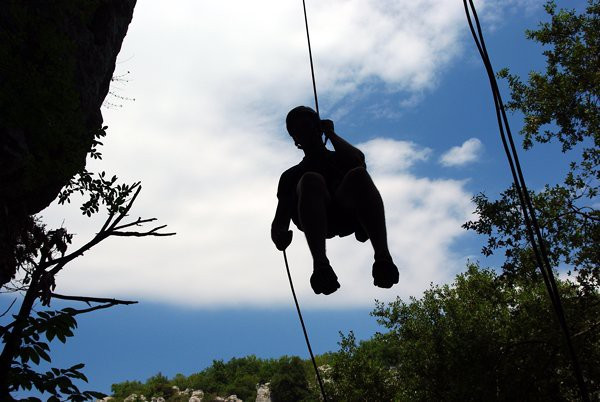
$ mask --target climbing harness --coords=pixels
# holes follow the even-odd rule
[[[569,329],[565,318],[564,311],[546,248],[536,216],[523,175],[506,114],[504,106],[485,44],[479,20],[472,0],[462,0],[471,32],[485,67],[491,86],[499,129],[504,149],[509,163],[514,185],[518,195],[528,236],[555,312],[564,335],[581,395],[584,401],[590,400],[579,362],[573,346]],[[473,24],[474,19],[477,33]]]

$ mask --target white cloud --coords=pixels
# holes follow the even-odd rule
[[[365,153],[368,170],[374,174],[391,174],[406,170],[418,161],[423,161],[427,160],[431,152],[430,148],[419,148],[415,143],[404,141],[399,141],[389,138],[377,138],[358,145],[359,148]]]
[[[178,233],[176,237],[153,239],[109,239],[66,268],[57,282],[59,292],[147,299],[194,306],[290,305],[290,296],[281,253],[270,243],[269,228],[276,203],[275,193],[279,174],[302,157],[284,132],[284,115],[294,105],[312,103],[312,94],[301,3],[270,0],[256,2],[236,1],[139,1],[116,71],[132,71],[119,95],[137,98],[135,102],[125,102],[124,108],[105,110],[105,123],[110,127],[103,151],[104,161],[94,167],[113,172],[130,181],[142,180],[144,188],[131,214],[157,218]],[[303,305],[325,307],[372,305],[373,299],[387,300],[420,292],[432,281],[443,282],[462,266],[462,257],[452,253],[451,244],[463,233],[459,226],[468,219],[472,208],[463,182],[416,177],[407,170],[415,163],[427,161],[430,150],[409,142],[377,138],[361,145],[367,154],[368,163],[385,201],[390,247],[401,270],[401,283],[390,291],[372,287],[370,245],[358,243],[351,237],[328,242],[329,255],[343,287],[329,298],[312,294],[308,281],[312,264],[302,233],[295,229],[295,239],[288,251],[296,286]],[[403,99],[415,99],[434,87],[440,73],[460,52],[460,37],[466,33],[462,7],[453,0],[390,1],[374,0],[322,0],[308,3],[318,88],[325,116],[337,114],[373,82],[384,85],[388,92],[401,91]],[[102,221],[80,217],[77,208],[52,207],[43,213],[49,224],[60,225],[65,217],[65,226],[77,234],[75,242],[80,244],[94,234]]]
[[[474,161],[478,159],[483,148],[483,146],[480,140],[476,138],[470,138],[464,142],[461,146],[457,146],[453,147],[443,154],[440,159],[440,163],[445,166],[461,166]]]

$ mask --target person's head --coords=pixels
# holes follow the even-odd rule
[[[318,114],[311,108],[304,106],[299,106],[292,109],[288,114],[286,118],[286,125],[288,132],[292,137],[299,148],[306,149],[322,146],[323,144],[321,136],[320,121]]]

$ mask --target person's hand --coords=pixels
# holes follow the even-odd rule
[[[292,230],[282,230],[277,228],[271,227],[271,237],[273,242],[278,250],[283,251],[288,247],[292,240],[293,234]]]
[[[323,119],[325,120],[321,120],[321,129],[326,136],[327,136],[331,133],[334,133],[334,125],[333,121],[328,119]]]

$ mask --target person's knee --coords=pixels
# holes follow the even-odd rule
[[[356,191],[365,191],[375,187],[371,177],[365,168],[361,167],[357,167],[350,170],[346,175],[344,181],[347,187]]]
[[[347,175],[346,175],[349,179],[358,180],[366,180],[364,179],[371,181],[370,175],[364,167],[357,167],[348,171]]]
[[[378,197],[379,193],[372,179],[366,169],[362,167],[357,167],[349,171],[344,178],[341,185],[336,193],[336,198],[344,205],[348,208],[352,209],[356,207],[360,204],[369,203],[375,198],[372,197]]]
[[[314,172],[306,172],[301,178],[298,183],[297,191],[299,196],[314,195],[326,195],[328,192],[326,183],[324,177],[318,173]]]

